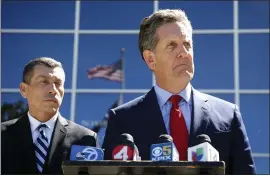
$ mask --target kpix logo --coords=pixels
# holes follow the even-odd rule
[[[202,160],[203,156],[204,156],[203,152],[203,148],[197,148],[196,151],[192,151],[192,161],[198,161]]]
[[[172,156],[171,158],[172,150],[172,146],[170,145],[165,145],[163,146],[158,146],[154,148],[153,147],[152,153],[152,157],[153,155],[152,160],[160,161],[158,160],[171,160]]]
[[[82,152],[78,152],[76,156],[76,159],[81,160],[85,160],[92,161],[97,160],[98,156],[98,154],[96,150],[92,148],[85,148]]]

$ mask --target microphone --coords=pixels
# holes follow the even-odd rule
[[[161,134],[163,135],[160,135],[158,140],[157,143],[158,144],[152,144],[151,146],[150,155],[150,159],[153,161],[179,161],[179,154],[173,142],[173,140],[171,136],[166,134]]]
[[[118,142],[115,148],[113,149],[112,154],[112,160],[121,160],[125,161],[127,160],[140,161],[141,159],[139,155],[139,152],[137,146],[135,145],[133,137],[129,134],[128,133],[124,133],[120,135]]]
[[[211,140],[208,135],[204,134],[203,134],[196,136],[196,145],[192,147],[188,148],[188,161],[219,161],[219,153],[211,144]]]
[[[90,146],[93,145],[91,141],[93,141],[92,136],[84,136],[80,141],[71,146],[70,159],[72,161],[90,161],[103,160],[104,156],[104,153],[102,149],[95,147]]]

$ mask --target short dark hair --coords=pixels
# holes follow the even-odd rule
[[[54,58],[45,57],[41,57],[30,61],[29,63],[25,65],[23,72],[23,76],[22,81],[27,84],[30,84],[33,74],[33,73],[35,66],[39,65],[43,65],[50,68],[54,68],[59,67],[63,69],[61,62],[59,62],[53,59]]]

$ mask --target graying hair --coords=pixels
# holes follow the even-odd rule
[[[139,49],[142,57],[143,59],[143,51],[146,50],[154,51],[155,48],[159,40],[157,35],[156,34],[157,29],[161,26],[168,23],[179,22],[183,23],[188,29],[191,35],[192,33],[192,28],[191,23],[188,19],[186,14],[183,10],[177,9],[165,9],[157,11],[148,17],[145,17],[142,21],[140,26],[139,39]]]
[[[22,81],[25,83],[30,84],[32,76],[33,76],[33,72],[36,65],[42,65],[46,66],[50,68],[54,68],[58,67],[63,69],[61,62],[59,62],[53,59],[54,58],[45,57],[41,57],[30,61],[29,63],[25,65],[23,72],[23,76]]]

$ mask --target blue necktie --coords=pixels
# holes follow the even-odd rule
[[[37,162],[37,168],[40,173],[42,173],[44,164],[45,163],[49,145],[48,138],[46,137],[45,130],[47,127],[47,125],[45,124],[40,124],[38,128],[39,134],[39,135],[35,143],[35,151]]]

